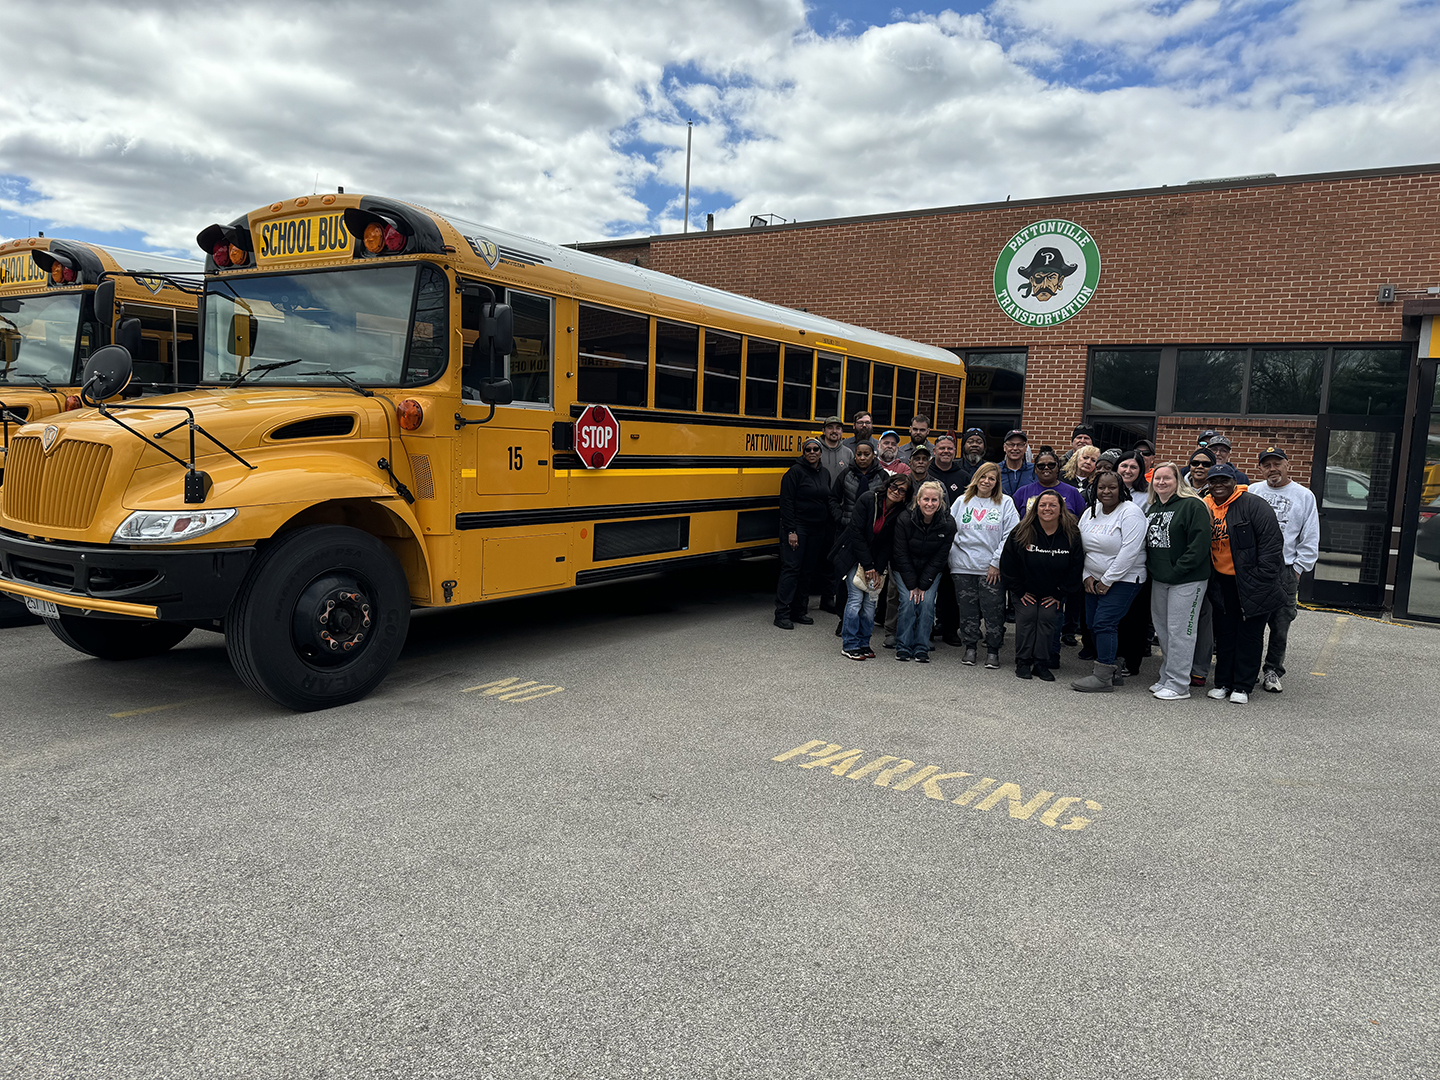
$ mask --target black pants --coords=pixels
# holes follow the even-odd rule
[[[823,559],[825,552],[825,525],[821,523],[813,526],[800,525],[796,528],[797,546],[792,549],[788,541],[788,531],[780,534],[780,572],[777,587],[775,611],[776,618],[794,618],[808,614],[809,584],[823,562],[826,570],[830,570],[830,564]],[[829,575],[832,590],[834,586],[833,575]]]
[[[1235,576],[1216,572],[1211,579],[1213,629],[1216,653],[1215,686],[1250,693],[1254,688],[1260,674],[1264,644],[1264,635],[1269,616],[1268,611],[1249,618],[1242,617]]]
[[[1148,577],[1132,602],[1130,608],[1118,625],[1118,656],[1124,660],[1129,670],[1138,672],[1143,659],[1151,655],[1151,618],[1150,614],[1151,584]]]
[[[1061,615],[1059,606],[1044,606],[1039,597],[1034,605],[1027,605],[1017,593],[1014,600],[1016,615],[1016,652],[1015,657],[1017,664],[1049,664],[1051,641]]]
[[[843,610],[843,601],[836,607],[838,579],[831,571],[831,564],[823,557],[833,545],[839,528],[832,520],[828,519],[819,529],[819,535],[816,541],[820,558],[810,576],[804,579],[806,592],[818,592],[821,606],[828,609]],[[846,598],[847,592],[842,588],[837,595]]]

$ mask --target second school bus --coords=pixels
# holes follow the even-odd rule
[[[821,417],[869,408],[881,429],[923,412],[942,428],[959,427],[964,369],[954,354],[742,297],[375,196],[331,194],[282,200],[199,234],[207,259],[200,389],[121,408],[85,409],[18,432],[0,516],[0,591],[27,598],[64,642],[94,655],[119,659],[165,651],[197,627],[223,632],[234,668],[250,687],[295,710],[355,701],[378,685],[401,651],[412,606],[445,607],[554,590],[713,560],[776,544],[779,479]],[[606,469],[588,469],[573,447],[574,421],[588,405],[606,405],[620,424],[620,451]],[[91,397],[102,396],[128,374],[112,348],[87,368]]]

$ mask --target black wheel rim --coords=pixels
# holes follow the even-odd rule
[[[302,592],[295,606],[292,623],[292,636],[297,653],[308,663],[319,668],[336,668],[352,662],[367,650],[374,638],[375,613],[370,584],[353,572],[341,570],[328,572],[311,581]]]

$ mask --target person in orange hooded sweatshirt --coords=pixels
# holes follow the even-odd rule
[[[1211,551],[1213,571],[1208,588],[1212,605],[1217,662],[1214,687],[1207,693],[1211,699],[1246,703],[1260,675],[1265,631],[1269,615],[1287,601],[1280,574],[1284,570],[1283,533],[1270,504],[1236,483],[1238,477],[1232,465],[1213,466],[1208,475],[1209,490],[1204,500],[1212,515]]]

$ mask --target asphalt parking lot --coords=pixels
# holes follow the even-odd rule
[[[1283,695],[1255,694],[1250,704],[1153,701],[1141,680],[1110,696],[1073,693],[1074,649],[1054,686],[961,664],[944,645],[931,665],[845,661],[828,617],[788,633],[770,626],[772,567],[762,564],[417,617],[401,665],[370,700],[324,713],[292,716],[249,694],[230,671],[219,636],[197,633],[166,657],[116,665],[71,654],[41,626],[2,630],[0,753],[0,1075],[19,1077],[1431,1077],[1440,1073],[1440,972],[1436,941],[1438,632],[1302,611]]]

